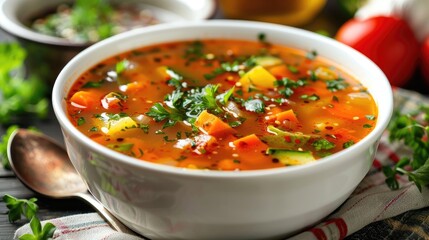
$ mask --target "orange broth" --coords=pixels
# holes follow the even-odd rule
[[[186,168],[218,170],[246,170],[263,169],[305,164],[315,161],[353,145],[363,138],[375,127],[377,116],[376,104],[366,88],[336,65],[320,56],[314,51],[308,52],[258,41],[226,40],[211,39],[165,43],[141,48],[109,58],[88,70],[77,79],[67,96],[68,116],[79,130],[97,143],[140,160]]]

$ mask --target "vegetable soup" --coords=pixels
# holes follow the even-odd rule
[[[165,43],[144,47],[109,58],[88,70],[79,77],[71,89],[66,100],[69,118],[80,131],[96,142],[114,150],[141,160],[185,168],[216,170],[244,170],[263,169],[308,164],[349,147],[365,137],[375,126],[377,118],[377,107],[373,99],[364,86],[337,65],[318,55],[316,51],[305,51],[268,43],[262,33],[257,41],[213,39]]]

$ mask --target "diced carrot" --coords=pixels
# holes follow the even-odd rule
[[[218,117],[204,110],[204,111],[200,113],[195,122],[195,126],[197,127],[203,132],[207,134],[211,135],[215,137],[222,137],[232,133],[236,131],[230,126],[226,123],[224,122]]]
[[[293,110],[291,109],[284,111],[276,114],[276,117],[278,121],[282,122],[286,120],[293,122],[299,122]]]
[[[269,72],[277,79],[285,78],[286,77],[291,78],[295,78],[294,74],[284,65],[283,64],[281,65],[274,66],[268,69]]]
[[[134,93],[141,92],[145,87],[146,89],[148,81],[137,81],[129,83],[126,86],[126,92],[129,93]]]
[[[236,150],[244,151],[242,150],[249,151],[255,151],[259,152],[261,150],[265,150],[267,147],[267,145],[260,140],[255,134],[251,134],[236,140],[234,142],[233,140],[233,145],[238,149]]]
[[[71,105],[78,108],[93,108],[96,104],[97,99],[94,95],[93,93],[86,91],[77,91],[70,99]]]
[[[299,122],[293,110],[291,109],[288,110],[276,113],[266,117],[266,120],[269,122],[274,121],[278,121],[278,124],[286,123],[284,122],[286,121],[298,124]]]
[[[218,168],[221,170],[234,170],[238,168],[238,167],[237,163],[234,163],[234,161],[230,159],[224,159],[218,162]]]

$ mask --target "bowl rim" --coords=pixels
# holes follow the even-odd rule
[[[134,30],[119,34],[95,44],[84,50],[76,56],[63,68],[55,82],[52,92],[52,103],[55,115],[62,128],[62,131],[65,131],[82,144],[84,144],[95,153],[108,156],[114,161],[134,167],[140,168],[159,173],[201,178],[248,178],[287,174],[293,176],[306,174],[307,175],[326,170],[342,161],[352,161],[346,156],[356,151],[369,148],[373,145],[378,143],[379,139],[389,123],[393,110],[393,94],[391,86],[387,78],[377,65],[361,53],[352,48],[332,39],[309,31],[288,26],[268,23],[240,20],[209,20],[205,21],[188,23],[174,23],[162,24]],[[65,110],[62,106],[62,94],[73,67],[78,65],[82,58],[106,46],[117,43],[132,37],[149,34],[153,34],[159,31],[165,31],[200,27],[218,27],[241,28],[246,27],[255,30],[263,28],[285,31],[321,41],[327,44],[335,44],[338,49],[358,60],[363,62],[372,69],[383,87],[388,91],[382,92],[386,99],[382,104],[386,114],[382,116],[378,116],[376,125],[372,131],[360,141],[348,148],[310,164],[290,167],[253,170],[239,171],[214,171],[189,169],[159,164],[133,158],[117,152],[99,144],[91,140],[85,135],[76,129],[68,118]],[[119,53],[110,54],[113,56]]]
[[[17,10],[18,7],[30,0],[0,0],[0,28],[13,36],[35,42],[57,46],[82,48],[83,47],[87,47],[95,43],[83,43],[73,42],[63,38],[52,36],[37,32],[26,26],[20,21],[16,15],[12,15],[17,11],[13,12],[9,10]],[[196,21],[208,19],[215,14],[216,6],[216,0],[177,0],[175,4],[180,4],[194,12],[198,12],[198,18],[192,21]],[[193,9],[192,1],[198,1],[200,9]],[[63,2],[67,2],[67,0],[63,0]],[[148,5],[152,4],[149,1]]]

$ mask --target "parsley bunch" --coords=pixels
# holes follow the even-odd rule
[[[389,133],[389,141],[394,142],[401,141],[413,151],[412,157],[402,157],[393,167],[383,166],[383,171],[386,176],[386,184],[392,189],[399,189],[399,184],[396,178],[397,175],[406,175],[410,181],[414,182],[421,192],[421,187],[429,184],[429,144],[428,140],[429,130],[429,105],[420,105],[416,112],[405,114],[395,113],[388,127]]]
[[[9,124],[18,120],[17,118],[31,114],[41,118],[47,118],[49,102],[45,96],[47,91],[46,83],[39,79],[31,75],[27,80],[22,75],[23,67],[23,63],[26,57],[26,52],[16,43],[0,43],[0,100],[0,124]]]
[[[20,240],[46,240],[52,238],[56,228],[52,223],[47,223],[42,227],[40,220],[37,218],[36,213],[38,211],[38,207],[36,203],[37,199],[36,198],[32,198],[28,200],[24,199],[19,199],[7,194],[3,196],[3,200],[9,210],[8,214],[9,220],[12,223],[21,219],[21,216],[25,216],[30,222],[30,227],[33,233],[34,234],[25,234],[19,237]]]
[[[151,117],[158,122],[166,120],[163,128],[174,126],[179,121],[185,120],[191,123],[193,123],[200,113],[205,110],[208,110],[216,114],[220,114],[225,112],[219,104],[226,104],[226,103],[233,92],[233,88],[226,92],[221,94],[218,94],[219,85],[209,84],[201,88],[191,88],[190,90],[184,91],[177,89],[165,97],[164,104],[159,103],[155,103],[146,114],[147,116]]]

